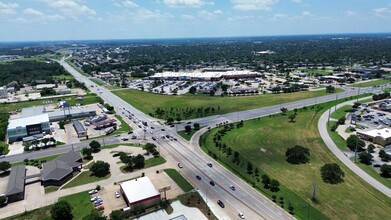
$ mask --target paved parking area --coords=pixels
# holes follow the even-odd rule
[[[166,192],[167,199],[171,199],[175,198],[179,195],[183,194],[184,193],[180,187],[164,172],[159,172],[158,175],[155,171],[155,173],[148,174],[148,176],[155,187],[156,188],[158,189],[169,186],[172,188]],[[162,193],[162,198],[164,197],[164,193]]]
[[[176,201],[171,204],[171,205],[173,209],[173,214],[172,212],[169,216],[165,210],[160,210],[141,217],[137,219],[146,220],[157,220],[155,219],[162,220],[167,220],[181,216],[183,216],[187,218],[185,219],[192,220],[202,220],[207,219],[205,215],[198,209],[196,208],[192,208],[185,206],[180,203],[180,201]]]
[[[120,189],[119,185],[110,184],[105,186],[97,193],[103,201],[103,204],[105,208],[104,213],[108,216],[112,211],[121,209],[127,207],[127,206],[123,197],[121,196],[118,198],[115,197],[115,192],[120,190]]]

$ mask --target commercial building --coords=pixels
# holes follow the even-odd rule
[[[172,80],[193,81],[218,81],[222,79],[235,79],[250,78],[254,78],[258,76],[258,73],[256,72],[245,70],[220,69],[205,69],[201,71],[183,72],[169,72],[157,73],[151,76],[147,77],[147,79],[154,80]]]
[[[73,177],[73,172],[79,172],[82,167],[82,158],[79,152],[71,151],[51,161],[42,164],[41,179],[41,185],[46,186],[52,185],[53,186],[60,186]]]
[[[45,88],[49,88],[47,89],[51,88],[55,88],[57,86],[54,84],[41,84],[37,85],[33,88],[36,90],[41,90]]]
[[[96,114],[96,112],[94,108],[86,107],[84,108],[65,108],[60,110],[56,110],[51,112],[47,112],[49,116],[49,120],[52,122],[64,120],[69,119],[74,119],[88,117],[95,116]]]
[[[56,94],[58,95],[71,94],[71,89],[67,88],[63,89],[55,89]]]
[[[79,138],[81,137],[85,137],[87,136],[87,132],[83,125],[77,120],[72,120],[73,126]]]
[[[11,171],[9,176],[9,180],[6,193],[5,193],[8,198],[8,203],[13,202],[25,199],[24,198],[25,188],[26,168],[25,165],[20,165],[11,168]]]
[[[128,206],[132,211],[136,207],[141,206],[139,207],[147,208],[155,205],[159,203],[161,199],[160,198],[160,194],[151,181],[148,177],[143,177],[121,183],[120,184],[120,191]]]
[[[7,89],[6,87],[0,87],[0,99],[4,99],[8,98],[8,94]]]
[[[364,139],[380,145],[385,146],[391,144],[391,129],[387,128],[382,128],[384,129],[378,129],[367,131],[357,131],[357,134],[363,138]]]
[[[21,141],[23,137],[31,136],[44,133],[48,134],[51,132],[50,129],[50,125],[49,118],[48,114],[39,114],[41,115],[37,115],[29,117],[25,117],[14,119],[10,119],[9,122],[7,129],[7,133],[8,137],[10,143],[17,141]]]

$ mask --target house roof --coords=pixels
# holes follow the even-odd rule
[[[66,176],[73,172],[73,167],[77,167],[81,164],[77,161],[81,159],[81,157],[80,153],[72,151],[69,152],[51,161],[42,164],[41,180],[43,181],[52,180],[60,180]]]
[[[391,137],[391,129],[385,128],[377,130],[363,131],[358,132],[358,133],[373,137],[381,137],[383,139],[387,139]]]
[[[26,169],[25,165],[20,165],[11,168],[11,172],[9,178],[9,180],[6,193],[7,196],[19,193],[24,192],[25,180],[26,173]]]
[[[139,178],[124,182],[120,184],[120,185],[130,204],[135,203],[142,200],[157,196],[160,196],[160,194],[156,188],[154,186],[151,181],[148,177],[142,177],[140,178]]]

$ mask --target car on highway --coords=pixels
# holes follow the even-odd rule
[[[224,203],[220,200],[218,200],[217,203],[221,208],[224,208],[225,207]]]
[[[374,164],[373,167],[380,167],[380,164]]]
[[[240,212],[239,211],[238,215],[241,219],[245,219],[244,214]]]
[[[132,134],[133,132],[134,131],[129,131],[128,134]]]
[[[206,164],[210,167],[212,167],[213,166],[211,162],[209,162]]]
[[[201,180],[201,177],[197,175],[196,178],[199,180]]]
[[[165,131],[166,130],[162,128],[161,131]]]
[[[1,153],[0,158],[5,158],[5,155],[2,155]]]
[[[236,190],[235,186],[231,185],[230,188],[231,190],[235,191]]]
[[[126,138],[121,138],[122,141],[128,141],[130,139]]]
[[[94,194],[98,192],[99,191],[95,189],[93,190],[92,190],[88,192],[90,196],[91,195]]]
[[[183,168],[183,165],[180,163],[178,163],[178,167],[181,168]]]
[[[155,128],[151,126],[150,128],[153,129]]]
[[[115,192],[115,197],[118,198],[120,197],[120,195],[118,191]]]
[[[116,137],[120,137],[122,135],[118,134],[116,135],[114,136]]]
[[[134,135],[130,138],[134,140],[135,139],[137,139],[137,136]]]
[[[152,137],[152,140],[156,141],[156,138],[154,137]]]
[[[193,122],[187,122],[187,124],[191,124]]]
[[[214,180],[213,182],[211,179],[210,184],[210,185],[215,186]]]

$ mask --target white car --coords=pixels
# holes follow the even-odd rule
[[[238,215],[241,219],[245,219],[244,215],[242,215],[244,214],[239,212]]]
[[[91,195],[94,194],[98,192],[99,191],[95,189],[93,190],[92,190],[88,192],[90,196]]]
[[[120,196],[119,192],[115,192],[115,197],[117,198],[121,197]]]
[[[94,196],[96,197],[93,197],[89,200],[92,202],[93,202],[97,200],[101,198],[98,196]]]

